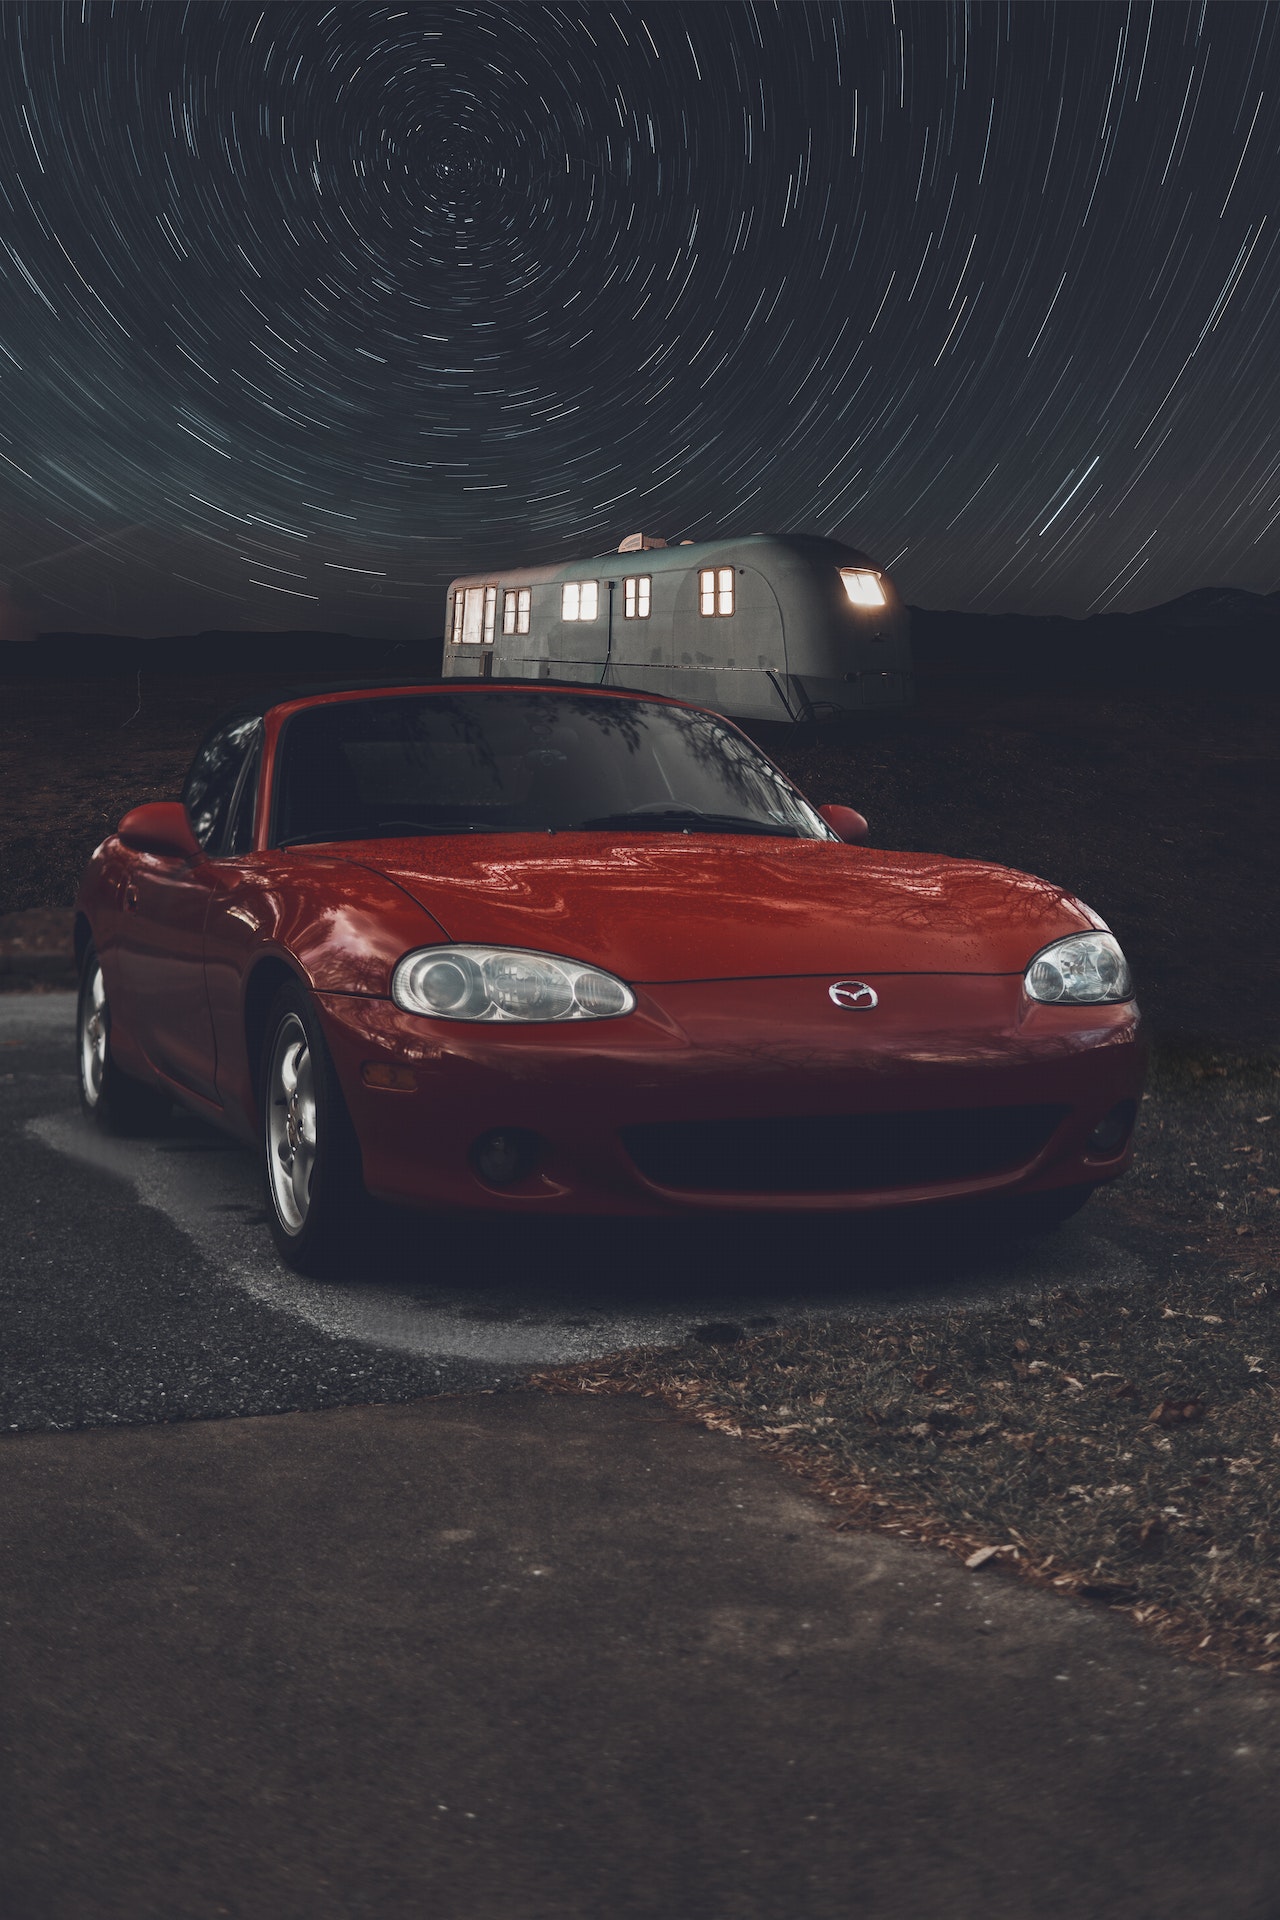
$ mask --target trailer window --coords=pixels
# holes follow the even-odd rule
[[[703,616],[732,615],[734,611],[734,571],[732,567],[700,570],[699,577],[700,594],[700,612]]]
[[[485,644],[492,645],[495,635],[496,611],[496,601],[497,591],[496,587],[491,586],[484,589],[484,616],[483,639]]]
[[[482,587],[467,587],[462,595],[463,605],[461,640],[463,644],[481,644],[484,624],[486,589]]]
[[[503,635],[528,634],[530,630],[531,588],[505,590],[503,601]]]
[[[649,618],[651,609],[651,576],[632,576],[624,578],[624,617],[628,619],[635,618]]]
[[[598,581],[583,581],[565,583],[562,590],[562,617],[565,621],[592,620],[597,619],[598,607]]]
[[[453,597],[453,609],[452,640],[455,645],[461,643],[463,618],[463,594],[456,591]]]

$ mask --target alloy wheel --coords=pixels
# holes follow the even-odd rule
[[[102,968],[95,962],[90,980],[81,999],[80,1016],[80,1067],[82,1090],[86,1108],[92,1112],[101,1103],[107,1058],[108,1030],[108,1010]]]
[[[289,1012],[279,1024],[272,1050],[268,1078],[267,1158],[270,1189],[277,1216],[287,1234],[301,1233],[311,1208],[311,1184],[317,1148],[317,1117],[312,1056],[306,1032],[298,1015]]]

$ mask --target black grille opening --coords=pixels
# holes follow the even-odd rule
[[[634,1125],[620,1130],[624,1145],[641,1172],[655,1184],[669,1189],[748,1193],[819,1193],[873,1191],[958,1181],[1013,1170],[1030,1162],[1040,1153],[1069,1109],[1047,1104],[905,1113],[681,1122]]]

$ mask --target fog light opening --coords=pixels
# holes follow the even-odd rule
[[[1133,1127],[1136,1111],[1136,1103],[1130,1100],[1116,1104],[1095,1127],[1089,1137],[1086,1150],[1088,1157],[1100,1159],[1115,1158],[1126,1146]]]
[[[508,1187],[517,1183],[534,1171],[541,1156],[541,1142],[536,1134],[520,1128],[505,1128],[488,1131],[477,1139],[471,1151],[472,1164],[479,1177],[489,1186]]]

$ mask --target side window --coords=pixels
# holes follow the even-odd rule
[[[453,645],[490,644],[494,641],[498,590],[496,586],[459,588],[453,595],[450,630],[451,640]]]
[[[503,619],[502,630],[505,635],[530,633],[531,588],[504,590],[503,601]]]
[[[732,567],[705,569],[699,572],[699,606],[701,616],[731,616],[734,612],[734,571]]]
[[[252,743],[234,800],[230,824],[225,841],[225,853],[229,856],[244,855],[252,851],[261,758],[260,735]]]
[[[215,730],[202,744],[187,775],[182,795],[195,838],[202,848],[212,853],[219,851],[241,768],[260,727],[260,717],[253,715],[227,722]]]
[[[567,582],[562,589],[562,619],[566,621],[594,621],[598,615],[598,581]]]
[[[624,578],[624,618],[650,618],[651,602],[651,576],[629,576]]]

